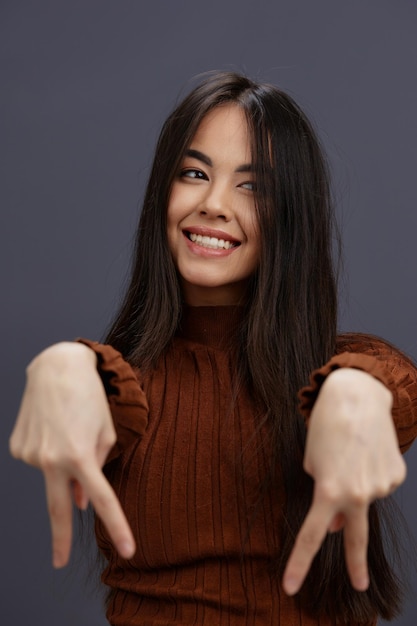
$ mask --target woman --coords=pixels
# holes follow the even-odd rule
[[[37,357],[28,369],[28,383],[11,443],[12,454],[44,470],[53,536],[55,566],[63,566],[68,558],[71,535],[71,496],[82,509],[90,499],[96,511],[96,539],[107,561],[102,580],[112,588],[106,614],[111,624],[290,624],[374,623],[378,614],[389,619],[399,610],[400,586],[385,557],[381,529],[386,517],[380,504],[370,503],[391,493],[405,478],[405,466],[398,447],[405,451],[417,434],[417,373],[410,360],[379,339],[358,335],[336,336],[336,288],[332,262],[332,216],[327,170],[317,139],[307,119],[292,100],[274,87],[258,84],[232,73],[213,74],[190,94],[167,119],[159,139],[139,225],[130,287],[104,346],[91,342],[55,345]],[[300,408],[308,423],[308,435],[297,405],[297,393],[302,387]],[[101,473],[102,465],[115,493]]]

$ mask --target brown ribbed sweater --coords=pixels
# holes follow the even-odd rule
[[[203,307],[187,310],[181,333],[177,335],[154,371],[145,377],[131,368],[113,348],[86,341],[97,353],[101,375],[107,391],[119,439],[107,460],[106,471],[127,515],[137,542],[137,552],[130,561],[123,560],[115,551],[100,520],[96,524],[97,543],[108,561],[101,579],[114,590],[106,614],[113,626],[162,626],[179,624],[245,626],[293,625],[302,626],[331,624],[326,618],[312,619],[299,608],[297,598],[286,597],[267,565],[279,555],[279,534],[283,493],[269,491],[259,502],[259,487],[268,470],[268,432],[257,428],[258,413],[248,393],[243,388],[233,404],[231,396],[234,353],[228,349],[231,329],[236,328],[238,310],[233,307]],[[311,383],[301,394],[301,409],[307,416],[323,379],[335,367],[356,367],[368,371],[388,385],[394,394],[394,415],[401,448],[408,448],[417,433],[417,373],[410,363],[385,343],[362,336],[353,335],[339,341],[342,352],[312,376]]]

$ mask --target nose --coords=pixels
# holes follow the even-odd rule
[[[212,185],[207,191],[198,208],[199,214],[208,218],[215,219],[220,219],[224,221],[230,221],[232,213],[231,204],[231,200],[229,192],[224,185]]]

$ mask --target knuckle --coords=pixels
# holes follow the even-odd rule
[[[42,470],[46,472],[60,470],[68,470],[75,473],[80,472],[84,466],[87,460],[87,456],[83,449],[78,446],[67,445],[65,452],[52,446],[45,445],[38,451],[38,463]]]
[[[43,450],[39,452],[38,459],[38,463],[41,470],[46,474],[53,474],[60,470],[64,469],[66,465],[63,461],[58,454],[51,450]]]
[[[365,480],[359,480],[353,484],[350,485],[346,493],[347,499],[350,505],[354,508],[362,508],[366,507],[373,498],[374,489],[374,485],[370,484],[369,481],[364,479]]]
[[[51,448],[43,447],[39,452],[38,457],[39,465],[42,470],[46,472],[56,469],[59,465],[59,457]]]
[[[400,461],[398,470],[397,485],[398,485],[405,481],[405,480],[407,476],[407,466],[403,458],[401,456],[399,460]]]
[[[28,464],[36,467],[39,465],[38,460],[38,449],[34,445],[27,442],[23,442],[19,439],[12,436],[9,441],[9,449],[11,456],[24,462]]]
[[[352,490],[350,494],[350,500],[352,504],[355,508],[362,508],[368,504],[370,500],[369,494],[364,490],[360,488]]]
[[[393,469],[391,474],[384,479],[386,480],[381,480],[379,484],[375,487],[374,496],[377,498],[383,498],[389,495],[394,492],[397,487],[403,483],[407,475],[407,467],[403,459],[401,457],[399,461]]]
[[[21,460],[26,463],[32,465],[37,466],[38,451],[36,447],[31,443],[24,440],[20,437],[13,433],[9,440],[9,452],[13,458]]]
[[[26,463],[35,467],[39,467],[39,456],[37,452],[31,447],[23,447],[20,452],[19,456],[16,458],[19,458],[25,462]]]
[[[68,465],[74,472],[78,473],[82,472],[88,460],[88,458],[85,452],[81,450],[77,449],[71,450],[67,460]]]
[[[387,484],[381,485],[375,489],[374,498],[377,499],[381,499],[389,495],[394,487],[392,483],[391,484],[385,483]]]
[[[375,491],[375,498],[384,498],[391,494],[397,487],[401,482],[401,481],[396,478],[392,478],[394,479],[388,480],[388,479],[378,486]]]
[[[114,430],[110,431],[107,431],[104,433],[102,438],[102,442],[101,442],[103,447],[108,449],[112,447],[116,442],[117,438],[116,434]]]
[[[335,504],[339,501],[340,497],[340,491],[337,485],[332,481],[326,481],[317,486],[317,490],[316,494],[319,500],[324,501],[330,504]]]

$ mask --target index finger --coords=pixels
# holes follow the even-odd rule
[[[283,587],[285,592],[289,595],[293,595],[299,591],[309,570],[314,557],[325,539],[329,526],[334,516],[334,510],[327,505],[316,502],[312,505],[298,534],[292,551],[286,566],[283,578]]]
[[[369,578],[367,560],[367,556],[369,529],[368,506],[359,506],[350,510],[346,518],[346,523],[344,531],[344,542],[346,563],[350,579],[353,587],[359,591],[365,591],[369,585]]]
[[[136,548],[134,538],[128,522],[117,497],[115,493],[99,467],[91,465],[80,480],[96,513],[103,523],[109,535],[112,542],[121,556],[125,558],[132,558]]]
[[[72,496],[67,474],[64,471],[55,469],[44,472],[46,495],[50,522],[52,538],[53,566],[57,568],[65,566],[68,561],[71,548],[72,534]]]

